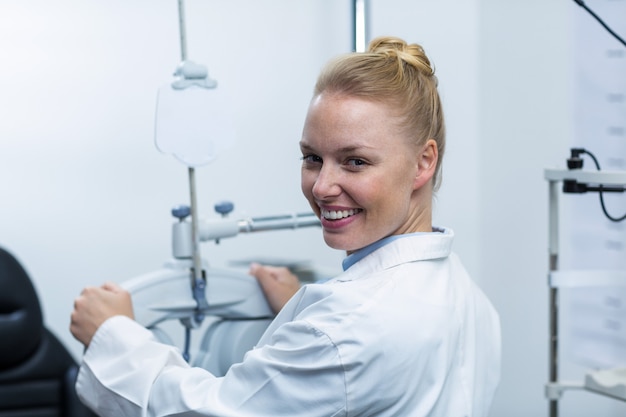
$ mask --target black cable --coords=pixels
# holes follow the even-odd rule
[[[616,33],[594,12],[588,7],[586,5],[583,0],[573,0],[584,9],[593,17],[616,39],[623,45],[626,46],[626,42]],[[610,220],[614,222],[618,222],[622,221],[626,219],[626,213],[624,216],[617,218],[613,217],[607,212],[604,201],[603,194],[603,187],[601,184],[599,187],[599,196],[602,209],[606,217]],[[598,171],[601,171],[600,165],[596,158],[592,153],[588,151],[583,149],[578,149],[579,153],[583,153],[589,155],[593,160],[595,164]]]
[[[598,16],[588,7],[586,5],[583,0],[574,0],[576,3],[584,9],[593,17],[612,35],[623,45],[626,46],[626,41],[623,39],[617,34]]]
[[[604,194],[603,190],[603,186],[601,183],[598,188],[600,188],[599,193],[600,202],[602,210],[606,217],[610,220],[614,222],[620,222],[626,219],[626,213],[621,217],[612,217],[608,212],[605,206],[603,195]],[[590,152],[584,149],[579,149],[580,153],[586,154],[590,156],[594,162],[595,166],[599,172],[601,169],[598,161],[594,155]],[[577,1],[579,0],[574,0]]]
[[[185,332],[184,349],[182,355],[185,361],[189,363],[190,361],[190,356],[191,334],[191,329],[189,326],[185,325]]]
[[[602,209],[606,217],[610,220],[614,222],[620,222],[626,219],[626,215],[625,213],[622,217],[616,218],[612,217],[607,211],[605,207],[603,196],[603,192],[601,191],[600,190],[599,196]]]

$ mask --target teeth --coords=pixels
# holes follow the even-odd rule
[[[325,219],[334,220],[340,219],[344,218],[349,217],[363,210],[359,209],[351,209],[349,210],[336,211],[332,210],[324,210],[322,211],[322,215]]]

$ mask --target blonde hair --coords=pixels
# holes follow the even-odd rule
[[[441,102],[437,89],[438,81],[434,73],[434,69],[421,46],[417,44],[407,44],[404,40],[394,37],[380,37],[371,41],[367,52],[342,55],[329,62],[319,75],[314,91],[314,97],[324,92],[343,94],[388,103],[397,108],[400,113],[404,127],[417,145],[422,145],[429,139],[436,140],[439,156],[433,182],[434,189],[439,188],[441,166],[445,145],[445,126]]]

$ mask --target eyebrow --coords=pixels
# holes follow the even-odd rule
[[[343,153],[351,153],[364,149],[371,149],[371,147],[363,145],[351,145],[343,147],[342,147],[336,150],[336,152]],[[300,149],[308,151],[312,151],[316,150],[313,147],[302,141],[300,141]]]

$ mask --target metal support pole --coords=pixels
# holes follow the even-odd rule
[[[184,11],[184,0],[178,0],[179,28],[180,37],[181,51],[181,61],[185,61],[187,57],[186,32],[186,29],[184,17],[185,16]]]
[[[550,272],[558,270],[559,232],[558,182],[551,179],[549,183],[549,268]],[[549,295],[550,313],[549,364],[549,381],[556,384],[558,380],[558,288],[553,286],[549,282],[550,286]],[[549,417],[558,417],[558,399],[550,399],[549,404]]]
[[[192,295],[197,304],[197,312],[193,318],[185,323],[185,345],[182,353],[185,360],[189,362],[190,358],[189,348],[190,349],[191,328],[201,323],[204,317],[202,311],[208,307],[205,291],[206,287],[202,265],[200,249],[197,200],[196,195],[195,172],[195,168],[189,166],[188,171],[190,195],[190,205],[192,229],[192,246],[193,268],[191,276],[191,283]],[[181,54],[181,62],[185,62],[187,58],[186,32],[184,6],[184,0],[178,0],[179,27],[179,31]]]
[[[368,20],[367,12],[368,7],[367,0],[353,0],[353,50],[356,52],[365,52],[367,45],[366,46],[368,35]]]
[[[200,285],[204,286],[202,271],[201,257],[199,248],[200,244],[198,229],[198,213],[195,178],[195,168],[189,166],[188,171],[190,194],[190,203],[192,230],[192,238],[193,264],[194,268],[192,286],[195,292],[196,285]],[[184,0],[178,0],[179,22],[179,26],[181,50],[181,61],[184,62],[187,58],[186,33],[184,6]]]
[[[194,297],[199,304],[203,304],[198,306],[201,309],[208,307],[204,293],[205,291],[205,282],[203,272],[200,250],[200,240],[197,203],[195,179],[195,170],[193,167],[189,167],[188,174],[189,172],[190,197],[192,232],[192,244],[193,270],[192,286],[194,294]],[[198,321],[202,321],[202,317],[198,317]]]

